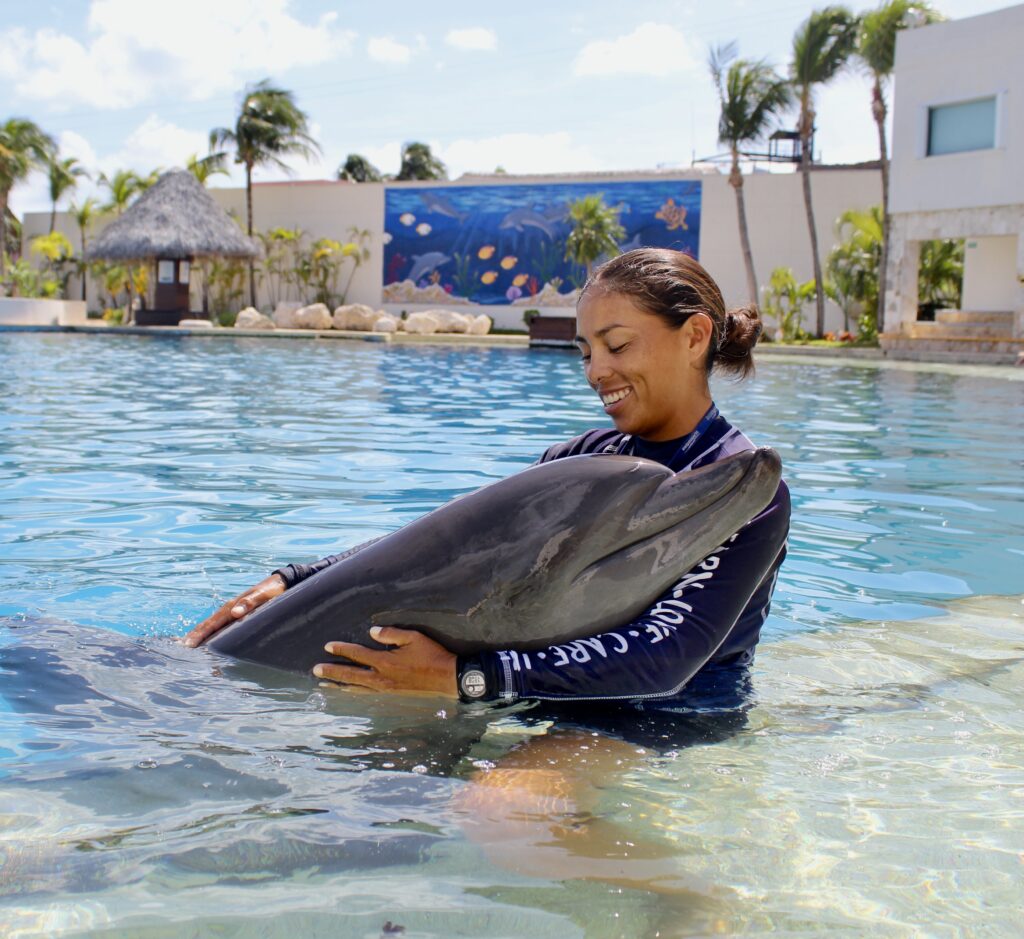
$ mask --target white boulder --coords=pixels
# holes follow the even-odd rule
[[[466,333],[468,330],[473,318],[464,314],[443,309],[434,309],[425,311],[436,318],[439,324],[438,331],[450,333]]]
[[[325,330],[332,328],[332,317],[329,309],[324,303],[315,303],[298,309],[294,315],[296,328],[304,329]]]
[[[235,328],[256,329],[275,329],[274,321],[269,317],[261,313],[253,307],[247,307],[239,312],[236,318],[235,324]]]
[[[337,307],[333,314],[333,325],[335,329],[344,330],[371,331],[376,320],[381,312],[373,310],[370,306],[363,304],[348,304]]]
[[[492,321],[490,317],[485,314],[480,314],[473,318],[467,331],[470,335],[486,335],[490,332],[492,325]]]
[[[405,332],[412,334],[432,334],[438,332],[440,327],[440,322],[433,312],[414,312],[409,315],[405,321]]]
[[[279,328],[290,329],[297,328],[296,323],[296,312],[304,306],[301,302],[293,301],[279,301],[276,306],[272,316],[273,323]]]
[[[391,333],[398,331],[400,320],[396,317],[386,313],[381,313],[375,321],[373,325],[373,331]]]
[[[187,318],[179,321],[178,326],[182,328],[191,329],[209,329],[213,328],[213,324],[210,320],[204,319]]]

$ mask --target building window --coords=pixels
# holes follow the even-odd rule
[[[996,143],[996,97],[991,97],[928,108],[928,129],[927,156],[934,156],[961,152],[994,148]]]

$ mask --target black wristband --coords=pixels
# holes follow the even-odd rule
[[[480,661],[472,656],[461,656],[457,656],[456,672],[458,692],[460,701],[467,703],[484,700],[488,697],[487,677]]]

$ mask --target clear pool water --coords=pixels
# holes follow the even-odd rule
[[[216,604],[284,561],[311,558],[390,530],[450,497],[517,470],[551,443],[604,421],[572,355],[509,349],[390,348],[348,343],[110,337],[0,333],[0,933],[7,936],[662,936],[840,934],[902,936],[1018,935],[1024,873],[1024,605],[1024,383],[984,372],[836,366],[763,360],[753,382],[715,387],[722,410],[756,439],[780,449],[796,501],[791,549],[755,668],[756,705],[725,731],[694,716],[690,743],[659,753],[529,720],[529,708],[480,714],[435,701],[378,699],[233,666],[170,641]]]

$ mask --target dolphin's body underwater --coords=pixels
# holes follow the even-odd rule
[[[760,449],[739,453],[698,470],[677,474],[653,460],[617,455],[581,455],[540,464],[458,498],[322,570],[213,636],[206,644],[216,651],[247,661],[305,672],[328,658],[323,645],[333,639],[375,645],[366,634],[371,624],[416,627],[457,653],[506,648],[533,649],[616,628],[639,615],[685,573],[769,504],[778,486],[782,466],[774,450]]]

